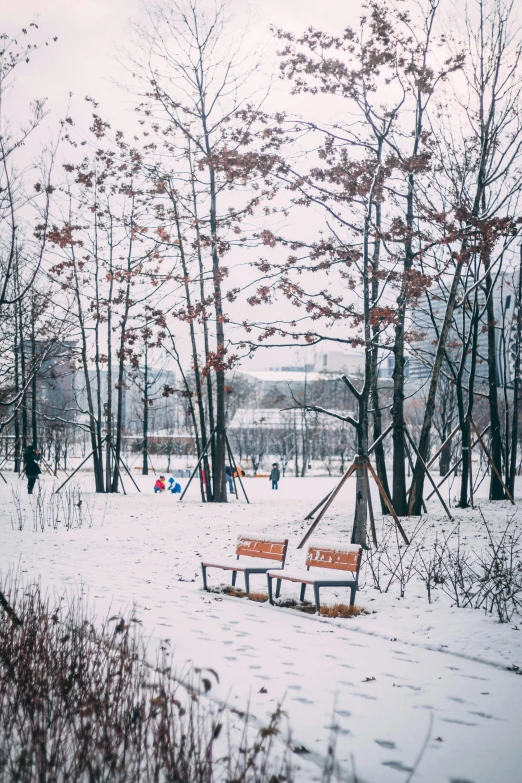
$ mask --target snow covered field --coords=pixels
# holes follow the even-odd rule
[[[202,593],[199,562],[204,552],[230,557],[239,531],[289,537],[289,565],[302,565],[305,553],[295,549],[306,527],[303,517],[337,482],[332,478],[283,479],[277,492],[271,490],[267,479],[245,479],[245,487],[252,504],[234,500],[223,506],[202,505],[194,485],[180,505],[177,496],[152,494],[153,476],[137,478],[143,493],[102,497],[91,494],[92,476],[83,473],[84,510],[93,509],[93,527],[34,531],[30,504],[23,483],[7,472],[8,485],[0,484],[0,575],[18,567],[27,582],[38,578],[48,588],[77,590],[102,615],[136,605],[136,614],[153,640],[168,639],[180,669],[189,661],[218,670],[221,684],[213,695],[244,711],[246,704],[261,723],[281,700],[289,719],[295,746],[304,746],[310,753],[295,758],[302,766],[300,781],[317,780],[332,730],[337,734],[337,757],[345,770],[355,769],[360,783],[406,782],[426,742],[426,747],[412,780],[430,783],[518,783],[522,778],[522,749],[520,741],[522,677],[507,667],[522,667],[522,626],[518,618],[504,624],[476,609],[457,609],[443,590],[436,590],[430,606],[423,583],[414,575],[401,599],[396,584],[385,594],[375,589],[365,565],[357,604],[370,613],[356,618],[331,620],[214,593]],[[355,481],[350,480],[316,531],[317,539],[349,542]],[[479,510],[454,511],[465,545],[474,551],[488,544]],[[479,501],[492,530],[500,531],[515,511],[517,524],[522,525],[522,508]],[[432,499],[424,531],[429,536],[453,527],[436,501]],[[21,488],[22,513],[27,516],[24,530],[19,530],[12,489]],[[323,602],[348,602],[348,593],[339,589],[321,592]],[[209,570],[210,585],[228,582],[226,573]],[[253,577],[252,589],[267,592],[264,576]],[[404,520],[406,531],[411,534],[418,521]],[[286,583],[281,597],[299,594]],[[40,482],[49,493],[53,484],[48,476]]]

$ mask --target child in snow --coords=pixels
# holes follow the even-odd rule
[[[273,464],[269,479],[272,483],[272,489],[278,490],[278,483],[280,479],[280,472],[278,467],[278,463],[273,463]]]
[[[227,465],[225,470],[226,474],[226,479],[228,486],[228,490],[230,494],[234,493],[234,488],[233,477],[232,468],[228,465]]]
[[[169,482],[168,491],[172,493],[172,494],[176,494],[181,493],[181,485],[177,482],[176,482],[174,478],[170,477],[168,481]]]
[[[163,492],[166,490],[165,480],[165,476],[160,476],[160,478],[155,482],[154,489],[154,493]]]

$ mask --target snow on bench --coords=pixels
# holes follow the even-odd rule
[[[277,579],[276,594],[275,598],[279,598],[282,580],[301,583],[300,600],[304,599],[307,584],[313,585],[316,610],[320,611],[320,601],[319,592],[321,587],[349,587],[351,592],[350,599],[350,606],[354,605],[356,592],[358,588],[358,579],[363,547],[356,545],[342,545],[335,543],[318,541],[311,543],[308,549],[306,560],[306,570],[290,569],[270,569],[266,572],[270,604],[273,604],[272,579]]]
[[[203,584],[204,590],[208,590],[207,583],[207,568],[213,568],[232,571],[232,586],[235,586],[237,572],[243,572],[245,581],[245,589],[248,597],[250,590],[250,574],[264,574],[270,569],[275,570],[275,563],[280,563],[280,568],[284,568],[288,544],[288,539],[277,539],[248,534],[239,534],[235,551],[236,559],[207,558],[201,561]],[[260,564],[259,559],[269,560],[273,563]]]

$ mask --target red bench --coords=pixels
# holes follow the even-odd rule
[[[274,570],[284,567],[287,552],[288,540],[268,538],[247,534],[238,535],[236,550],[236,559],[207,558],[201,561],[203,584],[204,589],[208,591],[207,580],[207,568],[213,568],[232,571],[232,586],[235,586],[237,573],[241,571],[244,575],[246,593],[248,597],[250,590],[250,574],[265,574],[269,570]],[[261,564],[260,560],[272,561],[271,563]]]
[[[351,592],[350,597],[350,606],[354,605],[356,592],[358,588],[358,580],[362,554],[362,547],[357,545],[340,545],[319,542],[310,544],[306,559],[306,570],[300,570],[291,568],[282,570],[268,569],[267,574],[268,589],[270,604],[274,603],[273,599],[272,580],[277,579],[276,594],[275,598],[279,597],[282,580],[301,583],[300,600],[303,602],[307,585],[313,585],[316,609],[318,613],[320,609],[319,591],[321,587],[349,587]]]

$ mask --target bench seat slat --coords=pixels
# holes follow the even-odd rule
[[[267,576],[288,581],[310,584],[317,582],[341,582],[350,584],[356,581],[356,577],[355,573],[339,570],[314,568],[313,570],[294,570],[290,569],[278,570],[267,570]]]
[[[210,557],[202,559],[201,564],[211,568],[212,567],[225,570],[233,570],[241,572],[248,568],[253,568],[263,570],[278,569],[277,561],[273,558],[271,563],[267,562],[263,562],[259,557],[243,557],[239,560],[234,558],[224,559]]]

